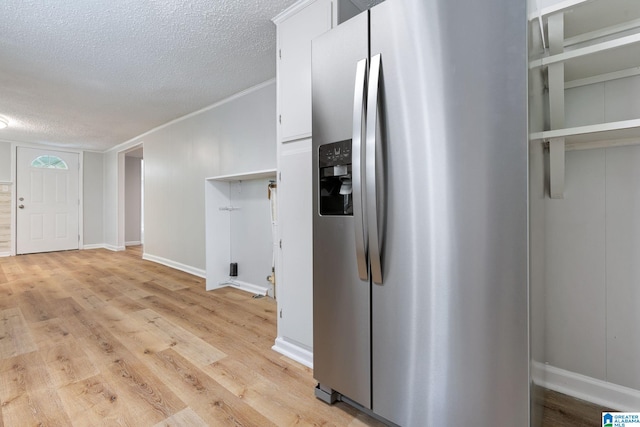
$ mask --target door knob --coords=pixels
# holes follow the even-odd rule
[[[21,204],[17,207],[20,209],[24,209],[24,205],[22,204]]]

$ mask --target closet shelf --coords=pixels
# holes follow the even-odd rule
[[[540,140],[547,141],[553,138],[565,138],[565,142],[574,144],[606,140],[620,140],[625,139],[640,138],[640,119],[629,120],[605,123],[575,127],[532,133],[530,135],[530,141]]]
[[[529,67],[532,69],[542,67],[546,67],[552,64],[565,63],[564,81],[577,80],[637,67],[640,65],[640,32],[615,39],[572,50],[530,61]]]
[[[276,169],[266,169],[264,170],[252,171],[248,172],[210,177],[206,178],[206,181],[226,181],[230,182],[235,181],[252,180],[270,178],[276,178]]]

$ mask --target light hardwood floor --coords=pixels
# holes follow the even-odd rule
[[[600,427],[602,424],[602,412],[609,412],[611,409],[597,405],[581,400],[550,390],[540,388],[536,391],[536,395],[534,399],[534,410],[541,411],[543,427],[571,427],[575,426],[584,427]]]
[[[122,252],[91,250],[28,255],[0,259],[0,426],[96,426],[100,425],[145,426],[288,426],[292,425],[381,426],[378,422],[342,403],[330,407],[314,398],[312,371],[270,350],[276,335],[276,302],[267,298],[255,299],[249,294],[230,288],[206,292],[203,279],[141,259],[141,247],[134,247]],[[545,427],[599,425],[599,407],[548,391],[536,403],[543,406]]]
[[[329,406],[314,398],[311,370],[272,351],[276,330],[275,302],[268,298],[254,299],[250,294],[230,288],[206,292],[204,281],[191,275],[140,259],[140,248],[133,248],[123,252],[91,250],[28,255],[0,259],[0,426],[95,426],[99,425],[160,426],[274,426],[307,425],[368,426],[382,425],[344,404]]]

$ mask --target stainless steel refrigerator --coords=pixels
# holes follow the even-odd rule
[[[526,2],[522,0],[387,0],[331,30],[312,42],[313,122],[313,261],[314,376],[318,383],[315,395],[327,401],[345,400],[394,424],[405,426],[526,426],[529,422],[528,283],[527,85]]]

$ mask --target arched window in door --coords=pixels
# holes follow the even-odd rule
[[[31,162],[31,167],[37,168],[41,168],[58,169],[68,170],[68,167],[65,161],[58,157],[53,155],[43,155],[38,157]]]

